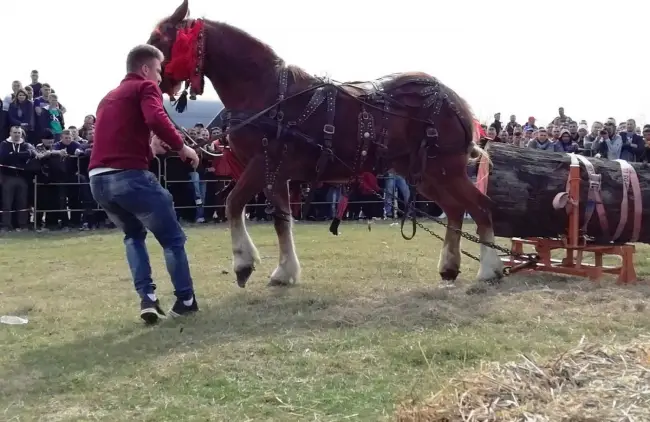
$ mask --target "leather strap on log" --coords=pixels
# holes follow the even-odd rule
[[[634,216],[632,233],[630,241],[635,243],[639,238],[642,220],[642,195],[639,180],[635,170],[627,161],[621,160],[616,160],[621,167],[621,171],[623,183],[623,193],[621,203],[620,219],[615,232],[612,237],[612,241],[616,241],[621,235],[626,226],[629,212],[629,208],[628,189],[632,189],[634,204]],[[575,165],[584,164],[590,181],[588,202],[585,212],[585,220],[583,226],[583,231],[585,231],[595,209],[596,210],[603,232],[607,234],[608,228],[607,218],[600,193],[600,175],[595,173],[593,165],[588,161],[586,157],[570,153],[571,165]],[[570,180],[567,179],[566,192],[562,192],[556,195],[553,201],[553,207],[556,209],[565,209],[569,212],[570,200],[569,194]]]
[[[612,239],[614,241],[620,237],[627,223],[628,211],[628,188],[632,189],[634,204],[634,215],[632,235],[630,241],[635,243],[638,239],[640,234],[642,218],[642,196],[638,176],[635,170],[627,161],[618,159],[616,161],[620,164],[623,182],[623,195],[621,203],[621,215],[619,223]]]

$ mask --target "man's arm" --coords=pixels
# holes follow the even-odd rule
[[[35,146],[30,143],[25,142],[27,150],[27,154],[28,153],[30,157],[35,157],[37,156],[37,152]]]
[[[164,110],[162,99],[162,93],[157,85],[151,81],[146,81],[142,83],[141,92],[141,101],[140,105],[147,125],[154,134],[174,151],[179,151],[183,149],[184,145],[183,141]]]

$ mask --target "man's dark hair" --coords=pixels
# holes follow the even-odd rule
[[[75,130],[78,128],[75,126],[71,125],[67,128],[70,130],[76,129]]]
[[[54,139],[54,135],[51,129],[44,129],[41,134],[41,139],[45,139],[47,140]]]
[[[143,44],[135,47],[128,53],[126,62],[127,72],[135,72],[143,65],[147,62],[153,59],[157,59],[162,62],[164,60],[164,56],[160,50],[154,46],[147,44]]]

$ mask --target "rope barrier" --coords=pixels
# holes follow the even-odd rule
[[[38,176],[28,182],[33,188],[32,206],[26,208],[14,209],[7,211],[0,210],[0,216],[4,213],[17,214],[23,212],[28,212],[32,214],[31,222],[36,230],[40,223],[35,219],[36,214],[40,216],[47,213],[56,213],[99,212],[104,210],[93,201],[93,207],[80,208],[72,207],[53,209],[42,209],[38,208],[39,198],[39,188],[47,187],[49,188],[70,186],[75,187],[88,186],[89,182],[82,181],[82,176],[88,177],[82,169],[82,161],[88,157],[67,156],[63,160],[73,159],[77,161],[77,182],[40,182]],[[168,160],[181,160],[177,155],[166,156],[162,161],[158,156],[153,157],[156,161],[153,167],[157,167],[156,176],[166,189],[168,185],[194,184],[191,180],[170,180],[166,177]],[[177,210],[199,209],[199,208],[216,210],[225,208],[225,204],[205,202],[203,198],[204,204],[197,205],[173,206]],[[383,209],[386,205],[386,199],[378,200],[364,200],[350,201],[351,205],[361,205],[370,204],[381,205],[383,214]],[[224,188],[231,180],[200,179],[199,184],[221,184]],[[399,206],[399,202],[394,199],[399,197],[397,193],[398,189],[394,187],[392,195],[393,199],[391,208],[395,211]],[[337,201],[314,201],[313,205],[336,206]],[[249,203],[245,207],[252,208],[266,207],[266,203]],[[290,206],[304,206],[305,201],[291,201]],[[415,204],[431,204],[431,201],[419,200]],[[24,171],[25,169],[10,166],[0,165],[7,168]],[[378,177],[378,179],[385,179],[388,177]],[[2,180],[0,176],[0,185]]]

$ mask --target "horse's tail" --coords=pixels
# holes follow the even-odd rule
[[[493,166],[489,155],[487,151],[479,146],[478,141],[478,136],[476,139],[472,139],[468,147],[468,151],[467,152],[469,157],[468,162],[473,164],[479,162],[484,158],[486,159],[489,166]]]
[[[484,164],[488,164],[488,169],[492,167],[492,162],[487,151],[480,147],[479,143],[481,126],[479,122],[475,119],[470,106],[464,99],[457,95],[459,107],[459,118],[466,135],[468,162],[469,165]],[[487,209],[493,208],[494,204],[490,198],[485,195],[479,195],[479,205]]]
[[[488,165],[492,165],[488,152],[479,146],[479,142],[480,136],[478,130],[478,124],[472,119],[473,123],[472,123],[470,128],[472,136],[468,146],[467,152],[469,157],[468,162],[473,163],[480,162],[484,156],[487,161]]]
[[[480,161],[484,157],[487,159],[489,164],[492,165],[488,154],[484,149],[479,146],[479,141],[480,137],[479,130],[480,126],[473,116],[471,108],[467,102],[463,98],[456,94],[459,111],[458,115],[461,124],[465,132],[466,136],[465,140],[468,146],[467,152],[468,156],[468,163],[474,163]]]

